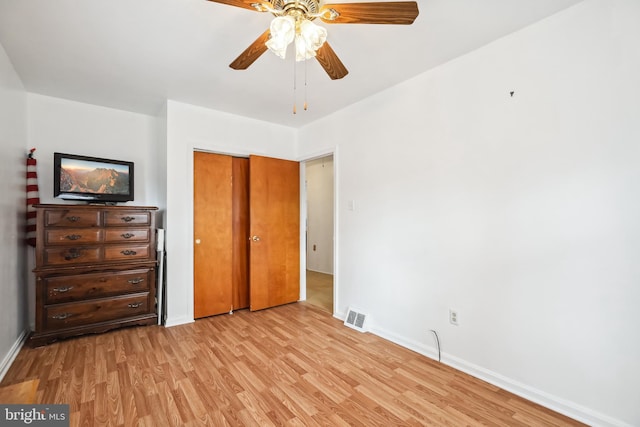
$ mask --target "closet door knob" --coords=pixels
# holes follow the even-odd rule
[[[256,242],[260,241],[260,237],[256,235],[255,235],[249,239],[253,241]]]
[[[201,243],[201,240],[199,239],[195,239],[195,244],[199,244],[198,245]]]

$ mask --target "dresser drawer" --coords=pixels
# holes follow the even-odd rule
[[[62,209],[56,210],[44,210],[44,223],[45,227],[96,227],[101,225],[101,216],[99,210],[84,210]]]
[[[152,279],[152,269],[137,269],[133,270],[95,273],[66,276],[47,277],[42,279],[46,293],[46,303],[49,304],[91,299],[123,294],[149,291]]]
[[[148,242],[150,235],[150,228],[143,228],[133,229],[127,228],[123,229],[111,228],[105,230],[105,242]]]
[[[87,243],[89,244],[101,242],[103,233],[102,229],[92,228],[60,229],[53,228],[45,231],[45,245],[75,245]]]
[[[149,259],[150,255],[150,249],[149,244],[142,245],[120,245],[106,246],[105,251],[104,260],[107,262],[115,261]]]
[[[81,247],[75,246],[73,247],[53,247],[45,248],[43,252],[44,258],[43,262],[45,266],[49,266],[53,265],[57,266],[66,265],[71,265],[96,262],[101,261],[101,247]]]
[[[149,313],[149,293],[136,294],[107,299],[102,299],[76,303],[61,304],[45,307],[45,329],[52,330],[73,327],[126,318]]]
[[[105,226],[125,226],[148,225],[151,223],[151,213],[147,212],[133,211],[107,211],[105,214]]]

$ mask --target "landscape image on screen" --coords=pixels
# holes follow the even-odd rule
[[[127,166],[110,163],[103,163],[99,162],[70,159],[61,159],[60,188],[61,192],[89,193],[108,194],[121,194],[125,195],[129,194],[129,170]]]

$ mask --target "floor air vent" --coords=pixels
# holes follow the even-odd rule
[[[349,307],[344,323],[347,326],[357,330],[361,332],[366,332],[366,319],[367,315],[363,313],[356,309]]]

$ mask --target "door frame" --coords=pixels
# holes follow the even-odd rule
[[[338,232],[339,218],[338,212],[339,204],[338,200],[339,162],[338,146],[320,151],[295,159],[284,159],[298,161],[301,165],[300,170],[300,290],[299,301],[306,301],[306,248],[307,244],[306,233],[307,208],[306,173],[306,161],[333,155],[333,171],[334,175],[333,186],[333,212],[334,218],[333,241],[333,312],[333,317],[344,320],[336,314],[339,306],[339,258],[338,254],[339,242]],[[240,157],[249,157],[252,153],[242,150],[234,152],[230,151],[206,149],[195,145],[190,147],[190,154],[187,159],[190,164],[191,175],[190,182],[191,187],[190,191],[192,195],[190,200],[189,213],[190,220],[189,229],[191,243],[193,238],[193,181],[194,177],[193,164],[193,152],[198,151]],[[188,248],[191,254],[191,278],[193,282],[193,245],[190,244]],[[192,314],[191,321],[174,321],[169,326],[195,321]],[[255,155],[266,155],[256,152]],[[193,313],[193,302],[190,310]],[[193,294],[190,299],[193,301]]]
[[[307,264],[306,260],[307,242],[306,230],[307,214],[306,162],[329,156],[333,156],[333,311],[332,316],[337,318],[343,320],[337,313],[339,299],[338,294],[339,286],[339,282],[338,231],[339,216],[338,213],[338,182],[339,178],[338,169],[338,146],[324,151],[320,151],[304,157],[299,160],[302,167],[300,169],[300,216],[301,214],[300,224],[301,228],[300,233],[300,267],[301,271],[300,290],[301,295],[300,300],[306,300],[306,276]]]

